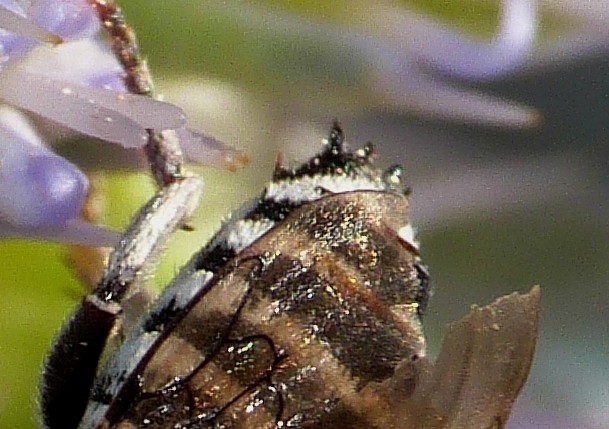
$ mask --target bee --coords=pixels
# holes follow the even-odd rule
[[[335,123],[323,151],[295,169],[277,165],[272,180],[254,203],[244,206],[188,263],[152,307],[140,316],[136,327],[127,331],[123,342],[95,374],[89,387],[67,395],[88,398],[85,405],[67,424],[67,409],[77,412],[65,395],[54,391],[58,373],[65,375],[65,343],[58,342],[47,366],[44,411],[49,428],[251,428],[376,427],[366,404],[373,400],[366,386],[392,378],[397,368],[411,365],[426,354],[420,320],[429,296],[429,279],[410,226],[408,200],[401,183],[399,166],[382,171],[372,167],[373,145],[354,151],[347,150],[342,129]],[[94,292],[96,300],[117,292],[112,287]]]

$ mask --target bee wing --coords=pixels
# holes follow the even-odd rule
[[[259,265],[259,260],[252,258],[240,261],[220,276],[206,277],[196,273],[190,278],[182,278],[181,287],[168,290],[170,297],[164,296],[148,318],[143,321],[143,329],[123,344],[98,378],[100,384],[95,389],[100,400],[93,400],[86,413],[80,428],[97,428],[102,421],[105,427],[140,425],[152,421],[158,424],[146,426],[151,428],[198,424],[206,427],[228,419],[234,421],[239,417],[259,428],[274,427],[280,408],[280,398],[268,380],[271,370],[279,358],[271,339],[262,335],[238,335],[233,332],[250,292],[249,278]],[[251,410],[251,403],[265,403],[256,413]],[[103,396],[111,400],[103,403]],[[193,295],[188,289],[197,289]]]

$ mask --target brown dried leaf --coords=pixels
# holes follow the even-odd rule
[[[420,427],[450,429],[498,429],[503,428],[509,416],[512,405],[526,380],[531,366],[537,338],[540,288],[535,286],[529,293],[523,295],[516,293],[500,298],[490,305],[483,307],[473,307],[468,315],[452,325],[446,335],[439,357],[426,377],[422,377],[420,386],[413,399],[418,402],[417,395],[429,414],[424,417]]]

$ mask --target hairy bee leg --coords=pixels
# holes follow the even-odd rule
[[[90,390],[104,346],[122,312],[122,302],[135,292],[133,287],[155,266],[157,252],[162,249],[168,238],[190,215],[197,205],[203,182],[198,177],[186,177],[160,190],[139,212],[122,239],[113,252],[103,278],[93,293],[86,297],[82,305],[70,319],[57,340],[47,361],[44,373],[41,400],[44,426],[50,429],[68,429],[77,427],[88,401]]]
[[[196,207],[202,190],[202,184],[201,179],[194,177],[187,177],[160,190],[140,211],[114,251],[111,256],[104,277],[97,288],[94,294],[106,302],[115,301],[120,301],[128,291],[128,286],[136,281],[138,277],[149,270],[151,263],[168,238],[192,213]]]

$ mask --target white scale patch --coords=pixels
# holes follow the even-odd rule
[[[99,374],[96,380],[110,380],[110,385],[104,386],[104,393],[114,398],[122,387],[126,378],[130,376],[146,353],[154,343],[161,333],[155,332],[153,333],[145,333],[136,337],[122,345],[112,359],[106,370]],[[100,422],[104,421],[104,416],[110,405],[94,401],[90,401],[78,429],[96,429]]]
[[[279,202],[285,202],[293,204],[302,204],[320,199],[329,192],[335,194],[357,191],[387,191],[387,185],[380,180],[374,180],[368,177],[353,177],[337,175],[316,175],[311,177],[303,177],[296,179],[289,179],[270,183],[267,187],[263,198]],[[212,248],[219,245],[233,250],[237,253],[252,244],[273,227],[276,223],[268,219],[252,220],[243,218],[254,208],[258,201],[254,201],[246,204],[231,215],[231,219],[222,226],[221,233],[209,244]],[[417,248],[418,244],[414,238],[411,226],[406,226],[404,239]],[[411,228],[408,234],[407,228]]]
[[[380,180],[376,181],[366,177],[354,177],[331,175],[314,175],[316,176],[284,180],[277,182],[271,182],[267,187],[263,198],[280,202],[285,202],[295,204],[300,204],[320,199],[328,192],[337,194],[346,192],[367,190],[382,191],[386,190],[386,185]],[[237,253],[252,244],[273,227],[277,223],[268,219],[252,220],[243,218],[254,208],[258,201],[247,203],[231,215],[231,219],[221,227],[221,233],[209,244],[212,248],[218,245],[232,249]]]
[[[275,225],[275,222],[267,219],[262,219],[260,220],[240,220],[234,223],[231,228],[227,232],[224,241],[228,247],[232,248],[237,253],[241,251],[253,243],[257,240]]]
[[[324,191],[336,194],[355,191],[387,191],[387,185],[383,182],[379,180],[373,180],[367,177],[354,177],[331,175],[319,175],[311,177],[305,177],[293,180],[286,180],[276,183],[272,183],[267,186],[266,198],[273,199],[278,202],[287,200],[293,203],[303,203],[316,200],[324,196]],[[414,229],[410,223],[398,229],[398,236],[418,250],[420,243],[416,240]]]
[[[277,183],[273,182],[268,185],[265,197],[280,202],[286,200],[293,203],[300,203],[313,201],[322,197],[326,191],[337,194],[353,191],[363,191],[367,190],[380,191],[385,191],[387,187],[381,180],[373,180],[367,177],[354,177],[335,175],[316,175],[311,177],[306,177],[290,180],[284,180]]]
[[[411,245],[416,249],[419,249],[419,243],[417,239],[416,241],[415,234],[415,230],[409,222],[407,225],[401,227],[398,231],[398,236],[403,240]]]
[[[235,214],[244,212],[243,207],[231,215],[232,220],[228,220],[222,227],[219,234],[209,243],[209,247],[213,249],[215,246],[220,246],[234,250],[237,253],[252,244],[275,225],[274,221],[267,219],[255,220],[238,218]],[[251,209],[251,203],[246,206]]]

